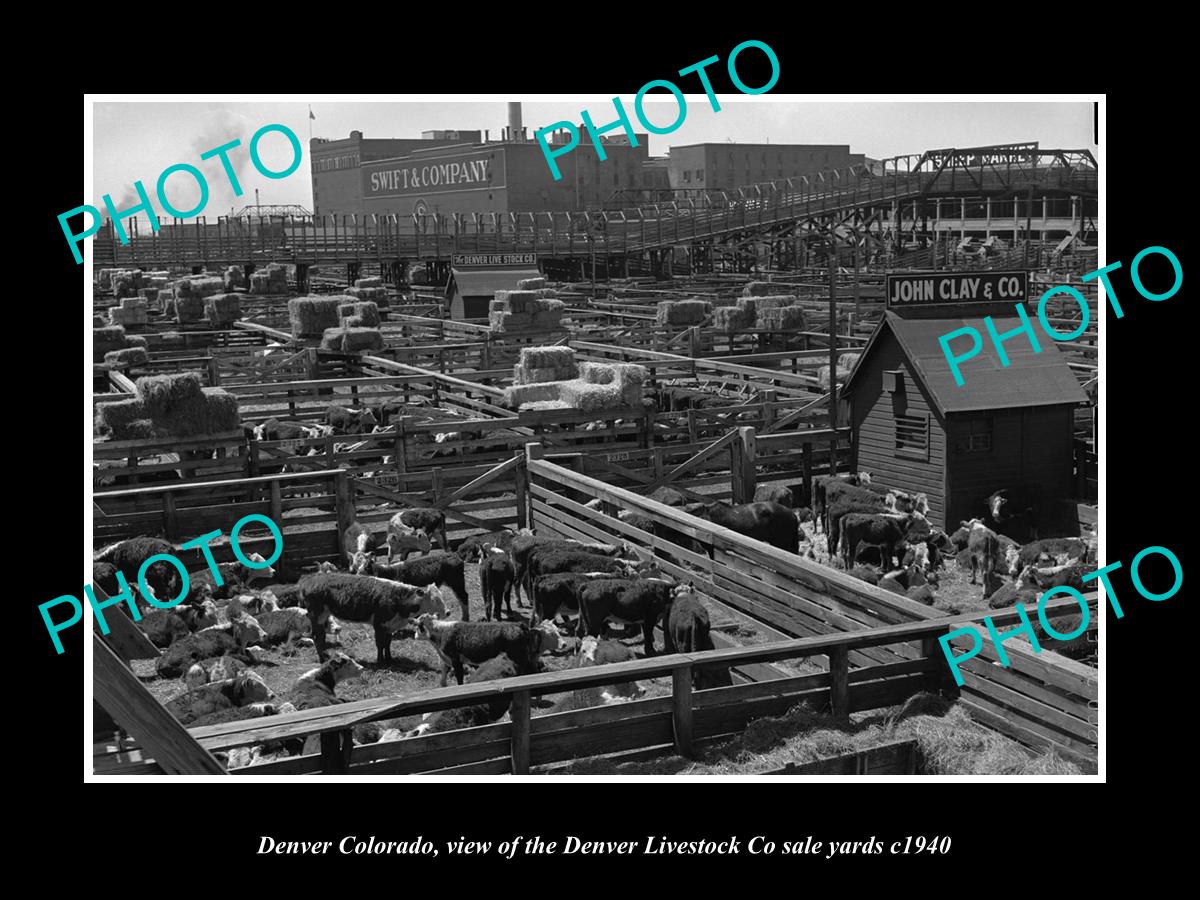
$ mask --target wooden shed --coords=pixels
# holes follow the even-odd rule
[[[945,309],[905,309],[903,315],[888,309],[843,388],[850,405],[856,470],[868,471],[884,485],[928,495],[930,521],[945,529],[984,512],[986,496],[1001,488],[1030,490],[1044,500],[1045,519],[1052,518],[1059,499],[1074,495],[1073,452],[1074,408],[1088,399],[1062,354],[1043,333],[1039,333],[1040,353],[1034,353],[1026,336],[1019,335],[1004,344],[1011,363],[1003,368],[982,320],[988,312],[974,306],[955,315]],[[939,336],[970,325],[984,337],[979,354],[962,364],[963,386],[957,385],[939,344]],[[1002,334],[1021,325],[1010,304],[990,310],[996,330]]]
[[[489,305],[496,290],[516,290],[518,282],[523,279],[540,277],[541,273],[536,267],[482,269],[453,267],[444,293],[450,307],[450,318],[455,320],[488,318]]]

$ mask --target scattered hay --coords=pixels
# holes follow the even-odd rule
[[[215,327],[221,327],[229,325],[241,318],[240,294],[226,293],[209,296],[205,301],[205,315],[210,323]]]
[[[837,359],[837,365],[839,369],[852,370],[861,355],[860,353],[845,353],[839,355]]]
[[[292,335],[297,338],[323,336],[328,328],[336,328],[339,324],[339,308],[348,298],[337,296],[327,298],[308,296],[288,300],[288,309]]]
[[[695,325],[701,323],[711,314],[712,308],[710,303],[697,299],[680,301],[659,301],[657,308],[657,323],[661,325],[682,326]]]

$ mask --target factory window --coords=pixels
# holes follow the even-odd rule
[[[983,453],[991,451],[993,434],[993,417],[980,417],[967,420],[964,426],[964,431],[955,442],[955,451],[961,453]]]
[[[921,459],[928,459],[929,432],[927,416],[917,415],[899,415],[895,415],[895,451],[897,456],[903,456]]]
[[[683,181],[686,183],[690,183],[691,177],[691,170],[683,170]]]
[[[696,170],[696,182],[704,182],[704,170]]]

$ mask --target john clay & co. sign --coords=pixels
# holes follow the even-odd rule
[[[414,160],[387,161],[363,164],[364,194],[367,198],[401,196],[418,193],[435,193],[503,186],[503,166],[494,166],[493,154],[476,153],[418,161]]]
[[[1028,274],[1024,272],[975,271],[956,273],[950,272],[891,274],[886,276],[885,298],[888,308],[979,302],[1005,301],[1022,304],[1028,297]]]

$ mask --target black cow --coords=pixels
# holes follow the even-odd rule
[[[580,623],[583,635],[602,636],[606,620],[611,618],[627,623],[641,623],[646,657],[654,654],[654,628],[670,603],[672,586],[665,582],[642,579],[634,581],[615,579],[599,579],[578,585],[577,589],[580,609]]]
[[[791,509],[774,502],[754,502],[732,506],[721,502],[705,503],[691,503],[684,507],[685,511],[693,515],[791,553],[797,553],[799,543],[797,518]]]
[[[1036,505],[1038,501],[1038,492],[1035,488],[1017,489],[1003,488],[989,495],[986,500],[986,514],[983,522],[998,534],[1003,534],[1018,540],[1038,540],[1038,534]]]
[[[507,654],[521,675],[535,672],[540,646],[540,632],[530,629],[525,622],[469,622],[443,621],[432,615],[422,615],[417,619],[418,637],[432,643],[442,661],[441,685],[445,686],[449,670],[453,668],[458,684],[463,684],[465,662],[481,664],[502,654]]]
[[[826,508],[826,529],[827,551],[830,559],[834,558],[838,552],[841,538],[841,521],[848,514],[882,514],[887,510],[882,497],[866,493],[852,496],[840,497]]]
[[[508,614],[512,615],[511,597],[514,578],[514,572],[511,559],[507,553],[499,552],[489,552],[479,565],[479,576],[483,598],[485,618],[489,620],[493,618],[500,620],[502,601],[507,604]]]
[[[376,417],[369,408],[346,408],[333,405],[326,408],[325,417],[325,423],[331,426],[335,435],[361,434],[367,432],[374,426],[378,424]]]
[[[847,473],[835,476],[819,476],[812,479],[812,490],[811,505],[816,519],[824,524],[827,523],[826,510],[834,498],[829,496],[829,488],[838,484],[849,485],[857,487],[862,483],[862,479],[858,473]],[[835,493],[839,489],[835,487]]]
[[[311,629],[319,660],[326,660],[325,625],[331,614],[347,621],[370,622],[374,628],[378,665],[391,660],[391,636],[408,622],[425,613],[445,615],[445,605],[435,588],[419,589],[410,584],[401,584],[370,576],[335,573],[324,573],[304,577],[300,583],[301,601],[308,611]]]
[[[922,517],[912,514],[894,517],[870,513],[850,513],[841,519],[841,547],[846,569],[850,569],[855,561],[860,544],[879,546],[881,563],[885,570],[891,569],[897,547],[903,543],[917,543],[925,540],[930,534],[929,522]]]
[[[415,559],[391,565],[380,563],[373,558],[369,558],[366,573],[371,575],[408,585],[423,586],[431,585],[446,586],[453,591],[460,603],[462,620],[470,620],[469,601],[465,577],[465,564],[457,554],[443,551],[437,551]]]

